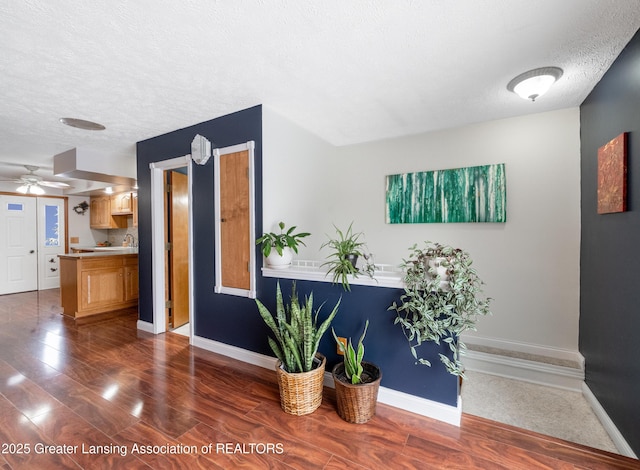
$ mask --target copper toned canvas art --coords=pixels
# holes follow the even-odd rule
[[[603,146],[598,149],[598,185],[597,189],[598,201],[598,213],[600,214],[621,212],[626,211],[627,187],[627,133],[622,133]]]

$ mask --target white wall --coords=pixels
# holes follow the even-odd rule
[[[331,229],[331,219],[327,219],[327,185],[331,180],[327,181],[328,165],[332,160],[337,148],[288,120],[269,108],[263,105],[263,228],[265,232],[278,231],[277,223],[284,221],[287,226],[296,225],[300,231],[309,232],[313,235],[303,240],[307,246],[300,247],[298,258],[303,259],[319,259],[319,249],[324,240],[324,233]]]
[[[428,240],[461,247],[471,253],[479,273],[486,283],[485,293],[493,298],[493,316],[481,319],[476,336],[574,351],[578,349],[580,204],[579,172],[580,144],[578,108],[563,110],[478,124],[461,128],[338,148],[332,147],[279,117],[266,115],[264,133],[264,215],[265,229],[278,218],[293,222],[313,233],[313,241],[300,257],[308,259],[325,258],[317,250],[334,223],[344,229],[353,220],[355,229],[363,231],[377,263],[400,264],[412,244]],[[507,223],[501,224],[385,224],[385,176],[389,174],[480,165],[505,162],[507,178]]]
[[[90,202],[90,197],[86,196],[68,196],[68,224],[69,222],[68,233],[69,238],[74,237],[79,237],[79,243],[74,243],[69,245],[90,246],[95,246],[96,242],[95,235],[96,230],[90,230],[90,211],[89,209],[82,215],[75,212],[73,208],[85,200],[88,205]],[[102,237],[106,239],[106,235]]]

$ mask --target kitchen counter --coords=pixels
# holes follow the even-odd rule
[[[138,254],[138,247],[96,247],[86,248],[72,247],[71,250],[80,250],[79,252],[59,255],[60,258],[65,257],[73,258],[92,257],[100,257],[117,255]]]
[[[64,314],[76,318],[116,311],[137,306],[138,300],[138,261],[137,248],[129,248],[124,247],[120,250],[112,250],[58,255],[60,259],[60,277],[61,303]]]

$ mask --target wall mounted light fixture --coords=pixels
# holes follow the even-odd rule
[[[199,165],[204,165],[208,161],[212,154],[211,146],[211,142],[207,139],[201,135],[197,134],[194,138],[191,144],[191,157],[193,161]]]
[[[563,70],[557,67],[544,67],[531,70],[517,76],[508,83],[507,89],[519,95],[524,99],[534,101],[548,91],[551,86],[563,75]]]

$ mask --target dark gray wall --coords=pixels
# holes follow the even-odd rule
[[[298,281],[298,291],[301,298],[313,292],[316,306],[326,301],[320,319],[325,318],[338,300],[342,297],[341,307],[333,325],[340,336],[356,336],[362,332],[366,318],[371,320],[365,343],[366,348],[365,359],[380,366],[383,372],[383,386],[453,406],[457,405],[458,379],[448,373],[438,359],[438,353],[450,355],[445,345],[428,344],[421,346],[421,354],[431,360],[433,368],[416,365],[400,327],[393,324],[394,314],[387,311],[388,306],[402,294],[400,289],[352,286],[352,292],[344,293],[341,287],[322,282]],[[214,293],[214,267],[213,158],[204,166],[194,165],[193,176],[194,258],[195,335],[263,354],[272,355],[267,342],[268,330],[259,315],[254,300],[230,295]],[[256,239],[262,232],[262,109],[258,106],[137,143],[137,158],[139,213],[139,277],[140,291],[139,314],[142,321],[152,322],[151,204],[149,163],[166,160],[190,153],[190,143],[197,133],[212,141],[214,147],[223,147],[242,143],[251,140],[255,140],[256,198]],[[260,250],[256,247],[256,257],[259,261],[257,280],[258,297],[274,312],[276,279],[262,277],[260,273],[262,258]],[[327,356],[328,370],[339,360],[333,338],[328,333],[321,342],[320,351]],[[283,295],[288,299],[291,291],[291,281],[282,280]]]
[[[640,341],[637,336],[640,332],[640,32],[636,34],[581,107],[581,233],[581,294],[579,345],[586,362],[586,382],[636,454],[640,456]],[[628,212],[597,215],[597,149],[623,132],[628,132]]]

